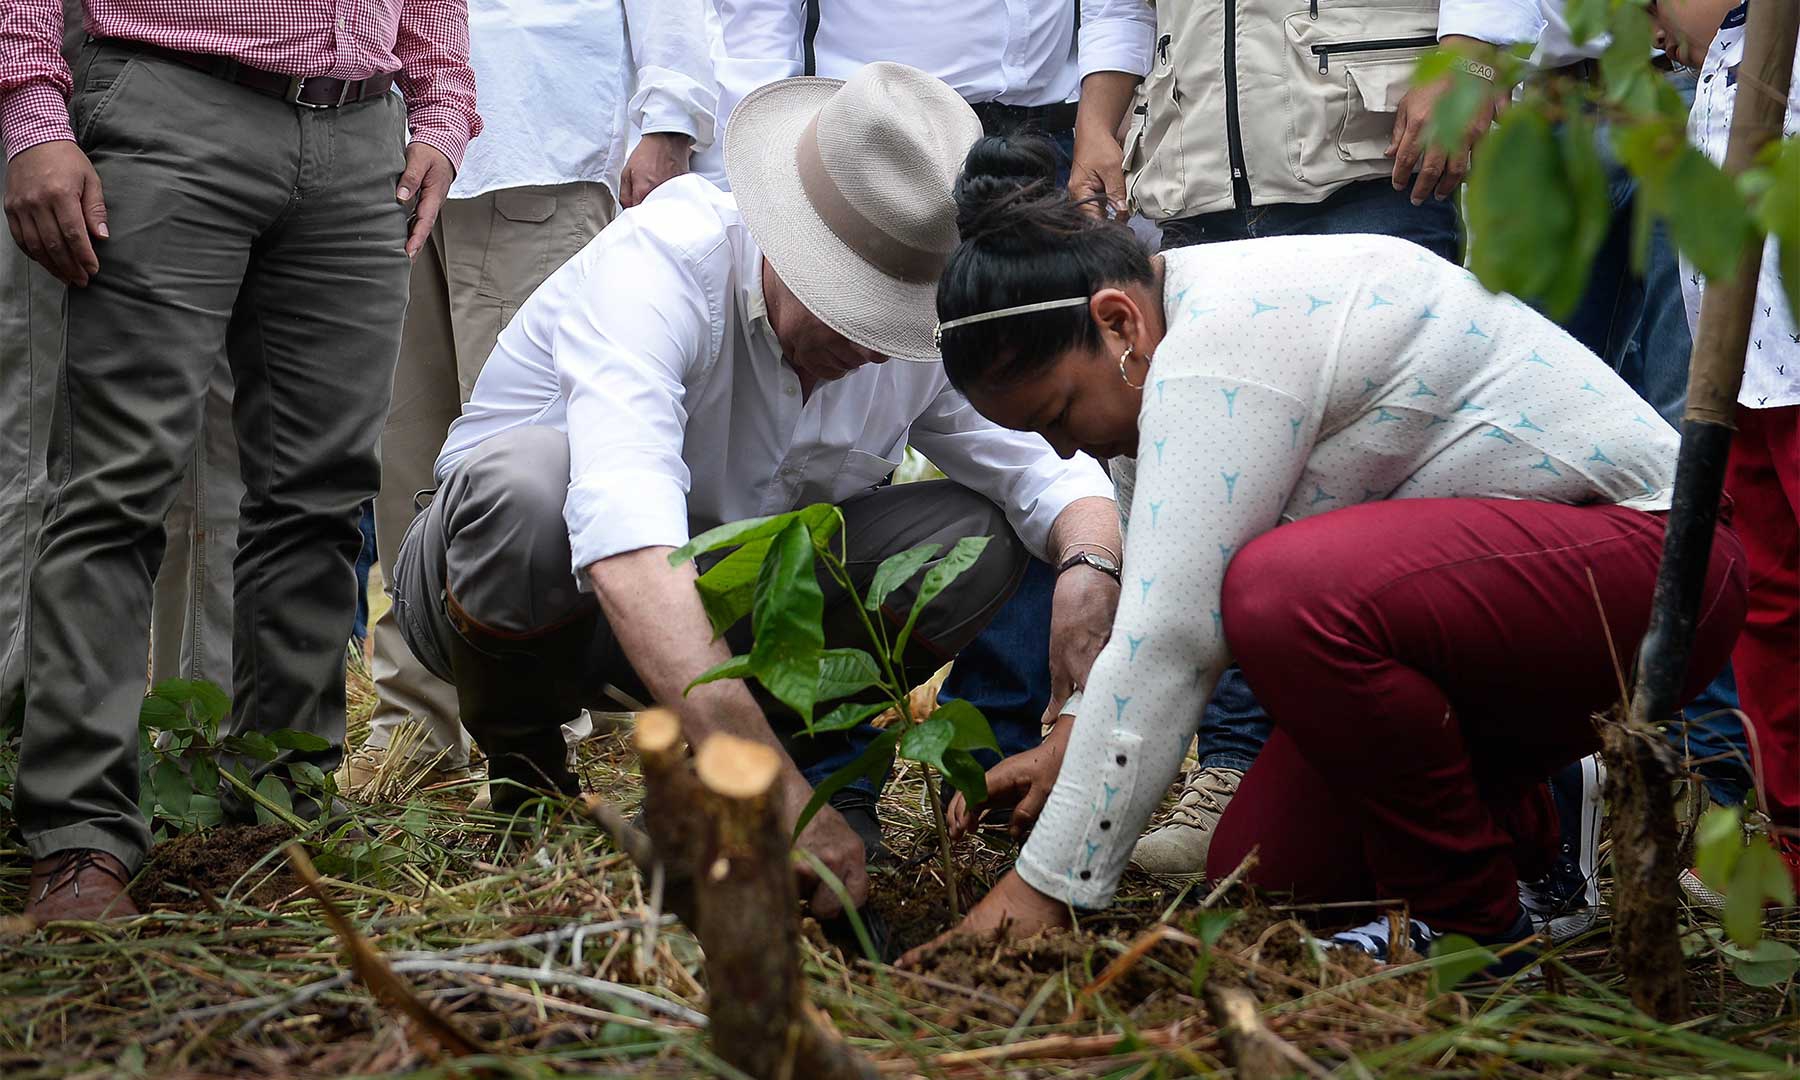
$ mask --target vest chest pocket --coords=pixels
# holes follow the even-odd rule
[[[1316,18],[1303,10],[1285,19],[1288,50],[1284,66],[1291,134],[1289,161],[1296,179],[1313,186],[1326,186],[1387,174],[1392,162],[1385,155],[1399,104],[1409,89],[1416,58],[1436,47],[1436,2],[1412,4],[1321,4]]]

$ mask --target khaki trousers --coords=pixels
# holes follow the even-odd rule
[[[613,219],[616,208],[609,190],[600,183],[581,182],[562,185],[512,188],[446,202],[427,245],[415,261],[392,404],[382,436],[382,487],[376,501],[377,541],[390,594],[393,588],[392,566],[415,513],[415,495],[436,485],[431,472],[451,424],[456,419],[501,331],[530,293]],[[373,674],[379,699],[366,746],[385,749],[409,717],[422,725],[422,740],[411,753],[444,769],[467,765],[471,740],[459,721],[456,690],[421,666],[400,636],[392,608],[379,616],[373,627]]]

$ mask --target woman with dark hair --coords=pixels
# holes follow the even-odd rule
[[[1677,436],[1613,371],[1548,320],[1509,296],[1489,294],[1467,272],[1408,242],[1369,235],[1271,238],[1146,254],[1122,225],[1088,215],[1050,183],[1042,148],[990,137],[974,147],[957,186],[962,241],[938,285],[939,343],[950,381],[990,420],[1043,435],[1061,454],[1109,458],[1128,525],[1118,618],[1079,704],[1038,750],[1002,762],[988,776],[993,799],[1020,802],[1014,826],[1036,825],[1015,867],[969,915],[964,927],[1027,934],[1109,903],[1136,839],[1174,777],[1217,675],[1235,659],[1270,712],[1276,732],[1227,810],[1210,849],[1210,876],[1231,872],[1255,849],[1250,882],[1320,901],[1404,900],[1415,948],[1450,930],[1495,944],[1529,937],[1515,881],[1542,872],[1557,834],[1543,778],[1599,746],[1592,716],[1617,701],[1619,663],[1629,663],[1646,628],[1677,455]],[[1691,664],[1693,692],[1724,664],[1746,608],[1742,546],[1724,523],[1715,538]],[[1385,958],[1389,926],[1384,918],[1335,939]]]

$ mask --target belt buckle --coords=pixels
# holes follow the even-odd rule
[[[305,84],[309,81],[308,77],[291,77],[286,92],[283,96],[283,100],[296,106],[313,109],[327,109],[340,107],[345,104],[349,97],[352,84],[349,80],[342,80],[340,92],[337,101],[330,103],[314,103],[301,100],[300,95],[304,92]]]

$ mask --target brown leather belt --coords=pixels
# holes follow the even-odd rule
[[[187,52],[127,39],[89,37],[90,43],[134,51],[185,65],[220,79],[301,107],[320,109],[336,108],[377,97],[391,91],[395,78],[391,72],[358,80],[345,80],[327,77],[294,77],[252,67],[230,57]]]

